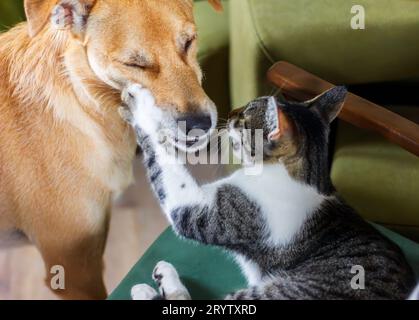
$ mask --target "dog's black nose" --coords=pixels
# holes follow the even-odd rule
[[[192,130],[197,129],[203,130],[203,131],[207,132],[211,129],[212,125],[212,120],[210,116],[208,115],[200,114],[202,115],[198,115],[194,114],[196,115],[187,115],[178,119],[178,122],[184,122],[186,125],[186,133],[188,133]]]

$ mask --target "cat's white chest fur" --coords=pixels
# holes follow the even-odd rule
[[[245,170],[240,170],[233,175],[230,182],[238,187],[251,199],[259,205],[266,220],[266,224],[268,235],[273,246],[282,245],[287,245],[299,231],[308,217],[319,208],[326,197],[318,193],[315,188],[297,181],[290,176],[284,165],[280,164],[264,165],[263,171],[260,175],[252,176],[245,175]]]
[[[264,165],[262,174],[255,176],[246,175],[243,169],[239,170],[228,179],[228,182],[240,188],[248,197],[260,206],[262,213],[266,220],[266,230],[271,246],[284,246],[288,244],[301,229],[304,223],[310,215],[318,209],[326,197],[319,194],[315,188],[299,182],[290,177],[284,165],[280,164],[274,165]],[[237,261],[241,266],[242,270],[248,281],[249,285],[255,285],[261,281],[262,276],[259,268],[254,262],[250,261],[243,257],[237,256]]]

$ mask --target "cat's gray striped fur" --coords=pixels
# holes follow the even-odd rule
[[[264,170],[259,177],[246,176],[240,169],[230,177],[208,185],[199,186],[182,164],[168,164],[174,156],[168,153],[155,136],[154,132],[162,125],[154,113],[165,112],[155,106],[149,91],[134,85],[124,97],[131,111],[130,120],[136,130],[139,144],[143,150],[150,181],[164,211],[177,234],[183,237],[227,249],[236,256],[249,282],[249,287],[231,295],[226,299],[405,299],[414,285],[413,273],[399,248],[380,234],[339,198],[330,180],[328,168],[328,143],[329,125],[339,112],[346,93],[344,88],[338,87],[312,101],[302,104],[280,101],[267,97],[255,100],[231,119],[229,124],[231,136],[235,140],[241,127],[264,130]],[[357,264],[365,269],[365,289],[355,289],[350,285],[354,275],[350,269]],[[170,299],[171,292],[176,292],[176,285],[162,285],[162,279],[166,275],[157,268],[153,276],[160,282],[163,298]],[[140,96],[144,105],[139,105],[138,100]],[[177,273],[172,269],[173,277],[177,278]],[[181,283],[175,279],[170,283]]]

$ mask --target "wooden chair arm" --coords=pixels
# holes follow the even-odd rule
[[[360,128],[371,130],[376,132],[383,136],[388,140],[402,147],[419,157],[419,125],[403,117],[369,101],[353,94],[349,93],[339,118]],[[269,81],[282,90],[283,94],[298,101],[304,101],[313,98],[334,86],[334,85],[314,75],[287,62],[282,61],[275,64],[268,72],[268,77]]]

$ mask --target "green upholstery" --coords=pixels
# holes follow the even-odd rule
[[[274,61],[283,60],[290,62],[334,83],[354,84],[398,80],[419,77],[419,65],[416,60],[419,55],[419,43],[412,38],[414,34],[419,34],[419,2],[407,0],[337,0],[231,0],[231,21],[232,43],[231,61],[232,79],[232,96],[234,105],[240,105],[269,90],[268,86],[263,86],[267,69]],[[355,5],[363,5],[366,11],[366,30],[353,30],[350,26],[352,15],[351,8]]]
[[[126,300],[130,299],[130,291],[133,286],[140,283],[147,283],[152,286],[155,286],[152,280],[151,275],[154,267],[159,261],[164,260],[173,264],[177,269],[186,286],[190,291],[192,298],[196,300],[205,299],[223,299],[226,295],[235,291],[246,287],[246,282],[242,275],[238,266],[234,263],[233,258],[226,253],[216,248],[201,245],[190,241],[182,240],[175,236],[169,228],[160,237],[149,249],[140,260],[132,269],[121,283],[113,292],[109,297],[110,300]],[[401,247],[419,279],[419,245],[397,234],[382,227],[376,226],[380,231],[391,239]]]
[[[332,177],[339,193],[367,219],[390,227],[404,233],[419,242],[419,200],[418,196],[419,184],[419,162],[418,158],[401,148],[390,143],[380,136],[354,127],[341,121],[336,139],[337,139],[335,155],[332,168]],[[398,113],[419,123],[419,113],[417,108],[400,108],[393,108]]]
[[[176,266],[179,273],[194,299],[220,299],[233,291],[244,287],[246,283],[238,267],[234,262],[234,260],[221,250],[217,248],[206,246],[190,241],[181,239],[174,235],[171,229],[167,229],[148,250],[136,265],[132,269],[116,290],[110,295],[109,299],[130,299],[130,290],[133,285],[140,283],[147,283],[154,286],[151,276],[153,270],[157,263],[162,260],[169,262]]]
[[[228,1],[223,1],[224,9],[224,13],[218,13],[211,9],[210,5],[205,1],[199,1],[195,3],[195,15],[198,31],[199,53],[198,55],[204,75],[203,86],[209,96],[216,104],[221,117],[225,118],[230,110],[231,107],[229,85],[229,55],[230,43],[229,20],[229,5]]]
[[[0,31],[4,30],[12,26],[18,22],[23,20],[25,15],[23,8],[23,1],[19,0],[0,0]]]

